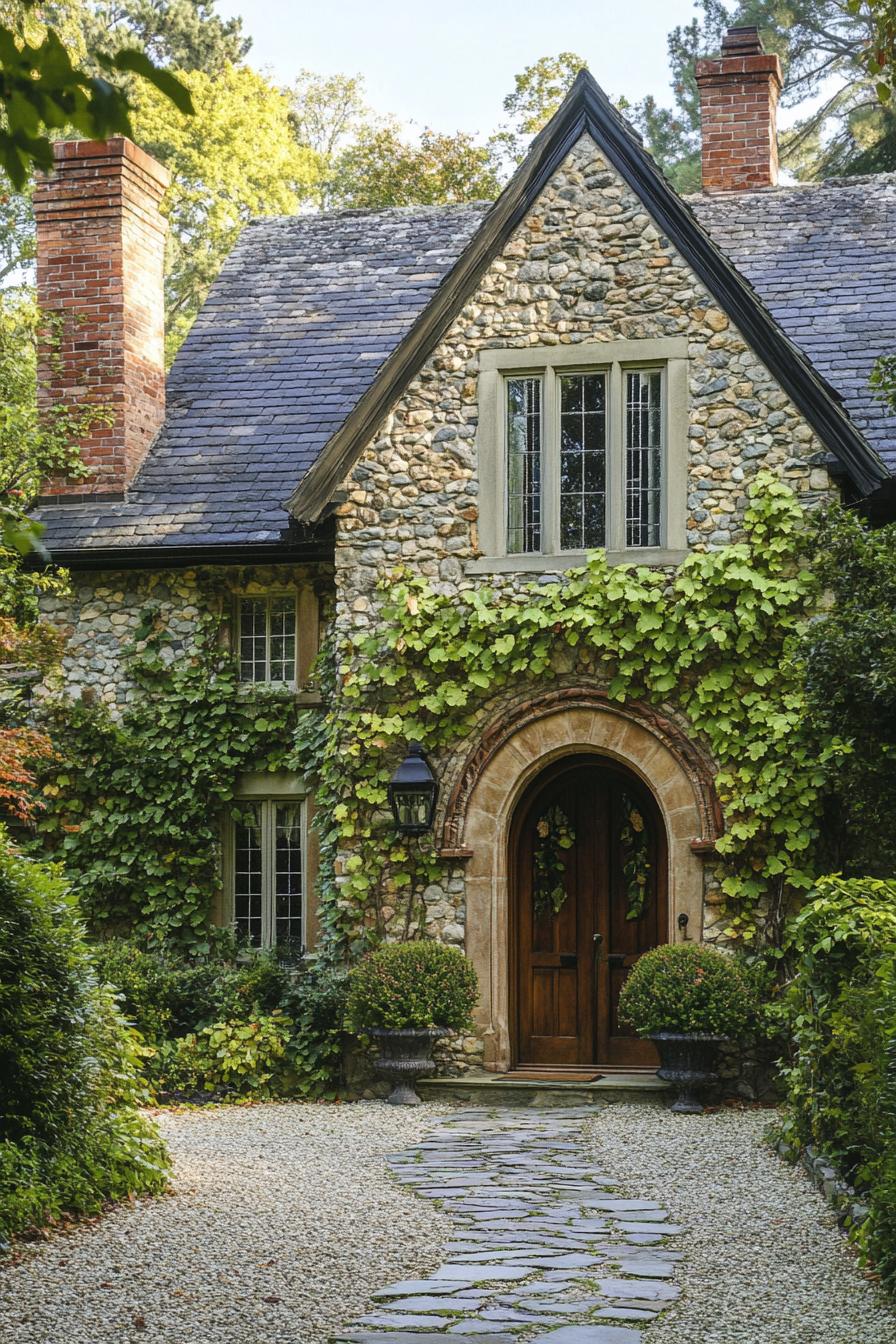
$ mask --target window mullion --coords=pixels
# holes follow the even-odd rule
[[[624,550],[625,546],[625,426],[624,382],[622,367],[618,361],[614,361],[609,370],[608,389],[607,499],[607,549],[612,552]]]
[[[559,412],[557,390],[558,381],[554,368],[547,367],[543,376],[542,433],[542,552],[547,556],[559,554],[560,530],[559,526],[560,488]]]

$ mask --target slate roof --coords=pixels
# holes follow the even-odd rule
[[[125,502],[45,507],[48,546],[58,555],[110,548],[248,547],[288,542],[302,535],[283,504],[432,298],[490,209],[476,205],[345,212],[259,221],[247,227],[216,282],[168,377],[168,418]],[[690,200],[689,204],[710,235],[753,285],[783,329],[843,397],[854,423],[896,472],[896,417],[886,414],[867,389],[867,373],[879,353],[896,349],[896,174]]]
[[[686,200],[710,235],[755,288],[789,337],[805,352],[817,370],[842,394],[853,423],[896,475],[896,416],[869,392],[868,376],[879,354],[896,352],[896,174],[881,174],[726,195],[690,197]]]
[[[373,380],[383,360],[407,332],[480,223],[487,204],[425,208],[407,208],[266,219],[248,225],[218,277],[168,376],[166,421],[124,502],[50,505],[38,513],[47,526],[46,543],[54,553],[83,548],[167,546],[249,546],[288,540],[297,533],[283,504],[303,474]]]

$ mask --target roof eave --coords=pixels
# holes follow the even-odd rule
[[[315,529],[314,535],[302,540],[197,544],[178,545],[50,547],[48,554],[53,564],[72,571],[98,571],[183,569],[201,565],[226,566],[277,564],[326,563],[333,560],[334,532],[332,520],[326,520]]]

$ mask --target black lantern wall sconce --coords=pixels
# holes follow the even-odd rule
[[[438,798],[438,784],[419,743],[411,740],[408,744],[407,754],[392,776],[387,788],[388,799],[398,831],[403,835],[420,836],[431,830]]]

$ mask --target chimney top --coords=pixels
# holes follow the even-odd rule
[[[40,407],[100,407],[103,415],[81,438],[81,457],[90,469],[89,475],[75,481],[55,478],[44,485],[45,495],[120,497],[135,476],[165,415],[163,271],[166,224],[159,207],[170,176],[165,168],[124,136],[104,141],[67,141],[54,144],[54,171],[39,178],[34,195],[37,241],[37,285],[40,308],[54,319],[55,339],[44,344],[39,353],[38,398]]]
[[[721,49],[723,57],[735,55],[745,56],[765,54],[765,49],[757,26],[736,26],[728,29],[722,40]]]
[[[703,58],[696,61],[695,75],[700,95],[702,143],[702,181],[706,192],[761,189],[776,186],[778,179],[778,159],[776,126],[777,104],[782,85],[781,67],[778,55],[765,53],[757,26],[730,27],[722,40],[721,58]]]

